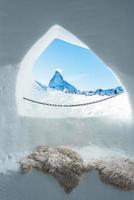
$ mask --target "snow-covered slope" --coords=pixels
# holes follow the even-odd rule
[[[124,94],[118,95],[110,99],[105,100],[105,101],[85,106],[73,107],[53,107],[42,105],[27,101],[27,100],[23,99],[23,106],[25,106],[24,115],[30,116],[33,117],[37,117],[56,118],[81,117],[95,117],[109,115],[107,116],[119,117],[123,118],[125,121],[130,111],[129,109],[127,93],[122,93]],[[89,102],[93,102],[105,99],[107,96],[98,95],[94,95],[90,96],[66,93],[61,91],[50,89],[45,92],[46,91],[39,91],[33,92],[33,96],[27,96],[27,98],[35,100],[40,102],[44,102],[50,104],[56,104],[60,105],[67,104],[81,104]]]

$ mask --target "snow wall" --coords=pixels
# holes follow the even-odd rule
[[[132,154],[134,153],[133,141],[134,137],[133,132],[134,128],[133,125],[133,121],[130,123],[126,122],[116,119],[115,120],[107,117],[88,118],[66,119],[50,119],[40,118],[24,117],[20,117],[17,112],[15,91],[16,89],[16,81],[19,69],[19,65],[9,65],[0,68],[0,86],[1,90],[0,95],[0,125],[1,129],[0,132],[1,136],[0,143],[0,156],[4,157],[3,154],[11,152],[19,152],[26,151],[37,145],[41,144],[56,145],[73,145],[84,146],[90,144],[98,145],[107,147],[112,148],[120,148]]]
[[[130,123],[126,123],[116,120],[109,120],[108,118],[66,119],[45,119],[22,117],[19,116],[16,109],[16,100],[15,93],[17,76],[19,71],[19,64],[23,57],[29,49],[53,24],[58,23],[69,30],[80,38],[86,44],[90,46],[111,68],[119,78],[127,90],[132,108],[134,111],[134,81],[133,54],[134,50],[133,39],[133,2],[122,0],[117,1],[97,0],[70,1],[58,0],[55,6],[54,1],[38,1],[31,0],[30,2],[13,0],[12,5],[9,5],[9,0],[1,1],[1,19],[3,20],[1,24],[0,37],[2,48],[0,55],[0,158],[4,157],[10,152],[21,152],[26,151],[39,144],[62,145],[77,145],[84,146],[92,143],[101,147],[106,146],[110,148],[120,148],[132,155],[134,154],[134,117]],[[101,185],[98,178],[95,182],[94,177],[90,179],[86,176],[81,186],[77,188],[77,192],[68,197],[65,196],[61,188],[56,186],[51,177],[47,178],[38,174],[27,176],[13,175],[3,176],[0,180],[0,196],[2,200],[10,200],[38,199],[42,200],[47,192],[46,200],[53,199],[78,199],[89,199],[89,195],[93,199],[99,200],[104,199],[129,199],[133,199],[133,195],[131,192],[127,193],[113,190],[110,186]],[[47,193],[52,186],[54,189],[54,198],[51,192]],[[37,187],[39,182],[42,183],[40,187]],[[33,187],[36,192],[33,194]],[[37,186],[33,181],[36,180]]]

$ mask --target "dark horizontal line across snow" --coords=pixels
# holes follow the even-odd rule
[[[74,107],[85,106],[93,104],[99,103],[112,98],[117,96],[120,95],[119,93],[118,95],[114,95],[106,98],[103,98],[103,99],[90,102],[87,102],[79,104],[56,104],[50,103],[42,102],[35,100],[29,98],[23,97],[24,100],[34,103],[47,106],[60,107]]]

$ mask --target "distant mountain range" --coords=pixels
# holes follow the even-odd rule
[[[64,79],[62,75],[59,71],[55,71],[55,73],[53,77],[51,79],[48,86],[46,86],[37,81],[35,81],[38,86],[45,91],[49,89],[52,89],[60,91],[67,93],[74,94],[90,96],[95,95],[99,95],[104,96],[102,95],[110,96],[117,95],[123,93],[124,93],[124,89],[120,86],[116,87],[117,88],[108,89],[102,90],[104,89],[98,89],[94,91],[88,90],[90,91],[82,91],[77,89],[76,87],[69,83],[65,80]]]

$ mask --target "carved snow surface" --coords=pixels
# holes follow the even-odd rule
[[[79,154],[73,150],[68,148],[61,147],[57,147],[53,148],[46,146],[38,146],[33,153],[21,160],[21,164],[22,170],[25,173],[30,171],[34,168],[42,171],[46,173],[50,174],[57,179],[61,186],[64,187],[65,192],[69,193],[70,192],[79,184],[81,175],[86,172],[93,171],[93,170],[98,172],[100,177],[103,182],[113,185],[123,190],[134,190],[134,161],[133,159],[129,159],[124,156],[118,156],[112,157],[114,156],[109,155],[109,157],[99,159],[91,160],[88,164],[83,162],[83,160]]]

